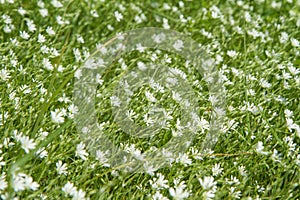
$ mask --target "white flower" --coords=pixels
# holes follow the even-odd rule
[[[203,200],[209,200],[214,199],[215,195],[215,191],[209,190],[210,191],[205,191],[202,195]]]
[[[12,185],[14,189],[15,192],[21,191],[25,190],[25,185],[23,179],[17,176],[14,176],[13,178]]]
[[[267,155],[269,153],[262,150],[264,150],[263,142],[259,141],[256,145],[256,149],[257,153],[264,155]]]
[[[80,35],[78,35],[77,38],[77,42],[81,43],[82,45],[84,42],[84,40],[82,36]]]
[[[215,19],[220,17],[221,13],[219,9],[219,8],[214,5],[214,7],[213,5],[210,9],[212,18],[214,18]]]
[[[93,17],[98,18],[99,16],[96,10],[91,10],[90,13]]]
[[[293,76],[294,74],[294,76],[299,74],[300,73],[300,69],[298,69],[293,66],[288,66],[288,69]]]
[[[82,160],[86,160],[88,155],[90,155],[86,152],[85,148],[85,144],[81,142],[81,143],[77,145],[76,150],[76,156],[80,157]]]
[[[64,174],[62,175],[67,175],[68,174],[67,170],[67,166],[64,162],[63,164],[62,161],[58,161],[56,164],[56,169],[59,175]]]
[[[64,122],[64,118],[63,114],[59,109],[55,109],[55,111],[51,111],[51,120],[55,123],[60,124]]]
[[[291,38],[290,41],[291,41],[291,45],[294,47],[299,47],[300,45],[299,41],[297,39],[293,38]]]
[[[52,0],[51,3],[55,8],[59,8],[63,7],[62,3],[60,1],[56,0]]]
[[[55,32],[52,27],[48,27],[47,26],[46,31],[49,36],[51,36],[55,35]]]
[[[236,57],[238,54],[237,52],[233,50],[229,50],[228,52],[227,50],[227,55],[232,58]]]
[[[180,94],[174,91],[172,91],[172,97],[175,101],[180,102],[181,102],[182,98],[181,98]]]
[[[153,176],[155,171],[158,169],[156,168],[152,165],[147,162],[145,162],[143,166],[145,170],[145,172],[151,176]]]
[[[23,16],[24,15],[26,14],[26,10],[23,9],[25,8],[19,7],[18,9],[18,13]]]
[[[216,163],[212,168],[213,177],[214,176],[216,176],[221,174],[223,170],[223,169],[219,163]]]
[[[179,163],[183,164],[185,166],[191,165],[192,164],[192,160],[190,159],[186,153],[179,153],[178,158],[176,158],[176,162]]]
[[[169,191],[170,195],[174,198],[172,199],[179,200],[186,199],[188,196],[189,198],[190,192],[186,190],[185,191],[186,185],[182,182],[179,184],[174,188],[170,188]]]
[[[279,42],[282,44],[287,42],[289,38],[288,34],[285,32],[281,32],[281,34],[279,38]]]
[[[64,186],[62,189],[63,192],[67,194],[65,195],[71,195],[75,194],[76,190],[77,190],[75,186],[74,187],[73,183],[71,183],[68,181]]]
[[[37,190],[39,186],[39,184],[33,181],[32,177],[29,176],[23,173],[17,173],[19,174],[13,175],[13,181],[12,186],[13,184],[14,191],[19,192],[17,191],[22,191],[26,189]]]
[[[38,37],[38,43],[44,43],[46,41],[45,37],[41,34],[39,34]]]
[[[155,178],[152,180],[150,180],[150,184],[152,188],[153,186],[153,188],[158,189],[169,188],[168,182],[169,181],[165,180],[164,175],[163,175],[160,173],[158,173],[157,176],[157,178]]]
[[[7,81],[10,77],[9,71],[5,69],[1,69],[0,72],[0,80]]]
[[[81,54],[78,48],[73,48],[73,53],[75,57],[76,62],[78,62],[82,60]]]
[[[54,70],[53,69],[53,66],[48,58],[43,58],[42,64],[44,68],[50,71]]]
[[[44,8],[40,9],[39,8],[39,13],[40,13],[42,17],[44,17],[48,16],[48,10]]]
[[[120,101],[119,97],[115,96],[111,96],[110,99],[112,105],[116,107],[119,107],[121,105],[121,101]]]
[[[108,160],[106,156],[108,153],[108,151],[104,152],[100,150],[97,150],[96,153],[96,160],[98,160],[100,164],[101,164],[105,167],[110,167],[110,163],[109,165]]]
[[[5,179],[6,177],[5,173],[3,173],[0,177],[0,191],[2,191],[6,189],[8,185]]]
[[[177,40],[173,45],[173,46],[177,51],[181,51],[183,47],[184,47],[183,42],[182,40]]]
[[[74,77],[76,77],[77,79],[81,79],[80,78],[82,75],[82,70],[81,69],[77,69],[75,72]]]
[[[155,34],[152,36],[152,40],[153,39],[155,43],[160,43],[165,40],[165,34],[161,33],[159,34]]]
[[[27,188],[33,190],[37,190],[39,186],[39,184],[33,181],[32,177],[28,176],[27,175],[24,179],[26,189]]]
[[[25,31],[20,31],[20,37],[26,40],[28,40],[30,37],[30,35]]]
[[[143,47],[140,43],[136,45],[136,49],[140,52],[144,52],[146,48],[147,47]]]
[[[262,80],[261,78],[259,82],[261,86],[261,87],[265,88],[269,88],[273,85],[266,80],[262,78]]]
[[[33,139],[31,139],[27,136],[22,136],[20,137],[20,141],[22,148],[26,151],[24,152],[29,153],[29,150],[34,149],[36,145],[36,144]]]
[[[200,178],[197,180],[201,183],[200,184],[204,190],[210,190],[215,191],[216,189],[216,182],[214,182],[214,178],[211,176],[206,176],[202,179]]]
[[[85,193],[82,189],[78,189],[80,190],[74,192],[73,195],[73,196],[72,200],[84,200],[85,198]]]
[[[168,200],[168,198],[164,197],[159,191],[155,191],[157,192],[152,196],[152,200]]]
[[[28,27],[28,29],[31,33],[32,32],[36,31],[36,27],[33,21],[31,20],[27,20],[26,23]]]
[[[44,147],[43,148],[39,148],[36,153],[37,156],[39,156],[39,158],[43,158],[48,156],[48,152],[46,151]]]
[[[168,19],[164,18],[163,19],[163,28],[166,29],[170,29],[170,27],[168,23]]]
[[[153,94],[149,91],[145,91],[145,95],[148,101],[153,102],[157,102],[157,101]]]
[[[12,21],[11,17],[5,14],[3,16],[2,14],[2,19],[3,19],[5,24],[11,24],[12,22]]]
[[[144,71],[148,68],[147,67],[144,63],[139,61],[137,64],[138,68],[142,71]]]
[[[122,20],[123,18],[123,16],[120,12],[116,11],[115,10],[114,15],[115,17],[118,22]]]
[[[68,115],[72,120],[74,117],[74,115],[78,113],[78,107],[73,104],[72,104],[68,106],[68,111],[69,111]]]

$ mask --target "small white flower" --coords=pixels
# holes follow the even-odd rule
[[[261,78],[259,82],[261,86],[261,87],[265,88],[269,88],[273,85],[266,80],[262,78],[262,80]]]
[[[137,64],[138,68],[142,71],[145,71],[147,69],[147,65],[146,67],[145,63],[139,61]]]
[[[299,47],[300,45],[299,41],[297,39],[293,38],[291,38],[290,41],[291,41],[291,45],[294,47]]]
[[[51,120],[55,123],[60,124],[64,122],[64,116],[62,112],[58,109],[55,109],[55,111],[51,111]]]
[[[201,183],[200,184],[204,190],[210,190],[215,191],[216,189],[216,182],[215,182],[213,177],[211,176],[206,176],[202,179],[200,178],[197,180]]]
[[[181,102],[182,99],[179,93],[172,91],[172,97],[175,101],[180,102]]]
[[[123,18],[123,16],[119,11],[115,11],[114,14],[115,17],[118,22],[122,20]]]
[[[76,62],[78,62],[82,60],[81,54],[79,49],[77,48],[73,48],[73,53],[75,57]]]
[[[14,191],[19,192],[17,191],[22,191],[26,189],[37,190],[39,186],[39,184],[33,181],[32,177],[29,176],[23,173],[17,173],[19,174],[13,175],[13,181],[12,186],[13,184]]]
[[[157,192],[150,198],[153,200],[170,200],[168,198],[163,196],[159,191],[155,191]]]
[[[223,170],[223,169],[219,163],[216,163],[212,168],[212,170],[213,176],[217,176],[221,174]]]
[[[108,151],[104,152],[100,150],[97,150],[96,153],[96,158],[99,162],[101,164],[105,167],[109,167],[110,165],[108,162],[108,158],[107,160],[106,156],[108,153]]]
[[[50,71],[54,70],[53,69],[53,66],[48,58],[43,58],[42,64],[44,68]]]
[[[237,52],[233,50],[229,50],[228,52],[227,50],[227,55],[232,58],[234,58],[239,54]]]
[[[170,195],[174,198],[173,199],[177,200],[181,200],[185,199],[189,197],[190,193],[189,191],[185,190],[186,186],[182,181],[181,183],[176,186],[177,187],[171,188],[169,190]]]
[[[20,31],[20,37],[26,40],[28,40],[30,37],[30,35],[25,31]]]
[[[173,46],[177,51],[181,51],[183,47],[184,47],[183,42],[182,40],[177,40],[173,45]]]
[[[52,27],[48,27],[47,26],[46,31],[49,36],[54,36],[55,34],[55,32]]]
[[[12,21],[11,17],[5,14],[3,16],[2,14],[2,18],[5,24],[11,24],[12,22]]]
[[[168,19],[164,18],[163,19],[163,28],[166,29],[170,29],[170,25],[168,23]]]
[[[25,8],[19,7],[18,9],[18,13],[23,16],[24,15],[26,14],[26,10],[23,9]]]
[[[98,18],[99,16],[96,10],[91,10],[90,13],[93,17]]]
[[[163,176],[161,173],[158,173],[156,178],[153,178],[153,180],[150,180],[150,183],[151,187],[152,187],[156,189],[157,189],[169,188],[168,182],[169,181],[165,180],[164,174]]]
[[[68,174],[67,170],[67,166],[64,162],[63,164],[62,161],[58,161],[56,164],[56,169],[59,175],[64,174],[62,175],[67,175]]]
[[[28,29],[31,33],[32,32],[36,31],[36,27],[33,21],[31,20],[27,20],[26,23],[28,27]]]
[[[157,102],[157,100],[154,96],[150,91],[145,91],[145,95],[148,101],[153,102]]]
[[[46,151],[44,147],[43,148],[39,148],[36,153],[37,156],[39,156],[39,158],[44,158],[48,156],[48,152]]]
[[[68,115],[72,120],[74,117],[74,115],[78,113],[78,107],[73,104],[72,104],[68,106],[68,111],[69,111]]]
[[[8,185],[5,179],[6,177],[5,173],[3,173],[0,177],[0,191],[2,191],[6,189]]]
[[[62,189],[63,192],[67,194],[65,195],[71,195],[75,194],[76,190],[77,190],[75,186],[74,187],[73,183],[71,183],[68,181],[64,186]]]
[[[78,189],[80,190],[74,192],[73,195],[72,200],[85,200],[85,194],[86,194],[82,189]]]
[[[63,7],[62,3],[60,1],[56,0],[52,0],[51,3],[55,8],[59,8]]]
[[[76,77],[77,79],[81,79],[80,78],[82,75],[82,70],[81,69],[77,69],[75,72],[74,77]]]
[[[144,52],[146,48],[147,47],[143,47],[139,42],[136,46],[136,49],[140,52]]]
[[[22,136],[20,137],[20,141],[22,148],[26,151],[24,152],[29,153],[30,150],[35,148],[36,144],[33,139],[31,139],[27,136]]]
[[[39,13],[40,13],[42,17],[44,17],[48,16],[48,10],[44,8],[40,9],[39,8]]]
[[[256,145],[256,149],[257,153],[264,155],[268,155],[268,152],[263,151],[264,149],[263,142],[259,141]]]
[[[288,34],[285,32],[281,32],[281,34],[279,38],[279,42],[282,44],[287,42],[289,38]]]
[[[77,38],[77,42],[81,43],[82,45],[84,42],[84,40],[82,36],[80,35],[78,35]]]
[[[38,43],[44,43],[46,41],[45,37],[41,34],[39,34],[38,37]]]
[[[145,172],[151,176],[153,176],[155,171],[158,169],[156,168],[152,165],[147,162],[145,162],[143,166],[145,170]]]
[[[111,96],[110,99],[112,105],[118,107],[121,105],[121,101],[120,100],[117,96]]]
[[[0,72],[0,80],[7,81],[10,77],[9,71],[5,69],[1,69]]]
[[[81,142],[81,143],[76,146],[76,156],[80,157],[82,160],[87,160],[87,156],[90,155],[86,152],[85,148],[85,144]]]
[[[37,190],[39,188],[39,184],[38,183],[33,181],[32,177],[28,176],[27,175],[24,179],[26,189],[27,188],[33,190]]]
[[[192,164],[192,160],[190,159],[186,153],[179,153],[178,158],[176,160],[177,163],[180,163],[184,165],[185,166],[191,165]]]
[[[165,34],[161,33],[159,34],[155,34],[152,36],[152,40],[153,39],[155,43],[160,43],[165,40]]]
[[[300,69],[295,68],[294,66],[288,66],[288,69],[293,76],[298,75],[300,73]]]

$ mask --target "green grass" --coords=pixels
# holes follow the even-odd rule
[[[60,1],[61,7],[53,1],[0,1],[0,199],[153,199],[175,199],[174,190],[178,193],[177,199],[233,199],[300,199],[300,57],[300,1],[293,0],[271,1],[267,0],[241,1],[186,1],[179,3],[172,1],[96,1],[86,0]],[[203,126],[194,131],[195,137],[189,148],[181,154],[170,164],[153,172],[126,172],[126,164],[106,166],[109,161],[96,159],[95,151],[106,145],[93,138],[96,145],[89,148],[91,143],[85,141],[77,127],[72,113],[74,84],[83,63],[94,51],[97,46],[104,44],[119,33],[146,27],[168,28],[186,35],[200,44],[214,60],[221,75],[226,91],[226,116],[221,127],[222,133],[212,151],[203,151],[202,143],[208,130]],[[98,123],[102,125],[102,133],[108,137],[112,143],[128,151],[143,152],[156,148],[160,149],[170,141],[178,119],[184,121],[180,105],[172,96],[172,91],[160,92],[146,84],[142,87],[137,87],[127,107],[134,112],[133,123],[146,127],[145,115],[149,114],[154,104],[147,100],[146,91],[151,92],[162,106],[173,118],[168,120],[168,125],[151,137],[141,138],[130,136],[114,121],[111,98],[114,94],[114,89],[125,76],[137,68],[138,62],[160,64],[183,71],[187,76],[186,81],[195,93],[197,106],[194,110],[204,122],[209,122],[214,109],[209,99],[209,88],[202,76],[191,66],[186,67],[186,60],[175,53],[156,49],[148,49],[144,52],[134,51],[115,58],[113,62],[101,76],[103,83],[98,85],[95,105]],[[67,192],[65,187],[68,182],[73,184],[76,188]],[[56,123],[53,116],[56,111],[63,114]],[[165,184],[159,185],[157,179],[164,176]],[[67,167],[58,171],[59,161]],[[118,21],[115,15],[116,10],[122,15]],[[54,34],[49,33],[49,27],[53,28]],[[24,148],[27,138],[29,146]],[[62,24],[57,17],[62,17]],[[27,39],[24,31],[29,35]]]

